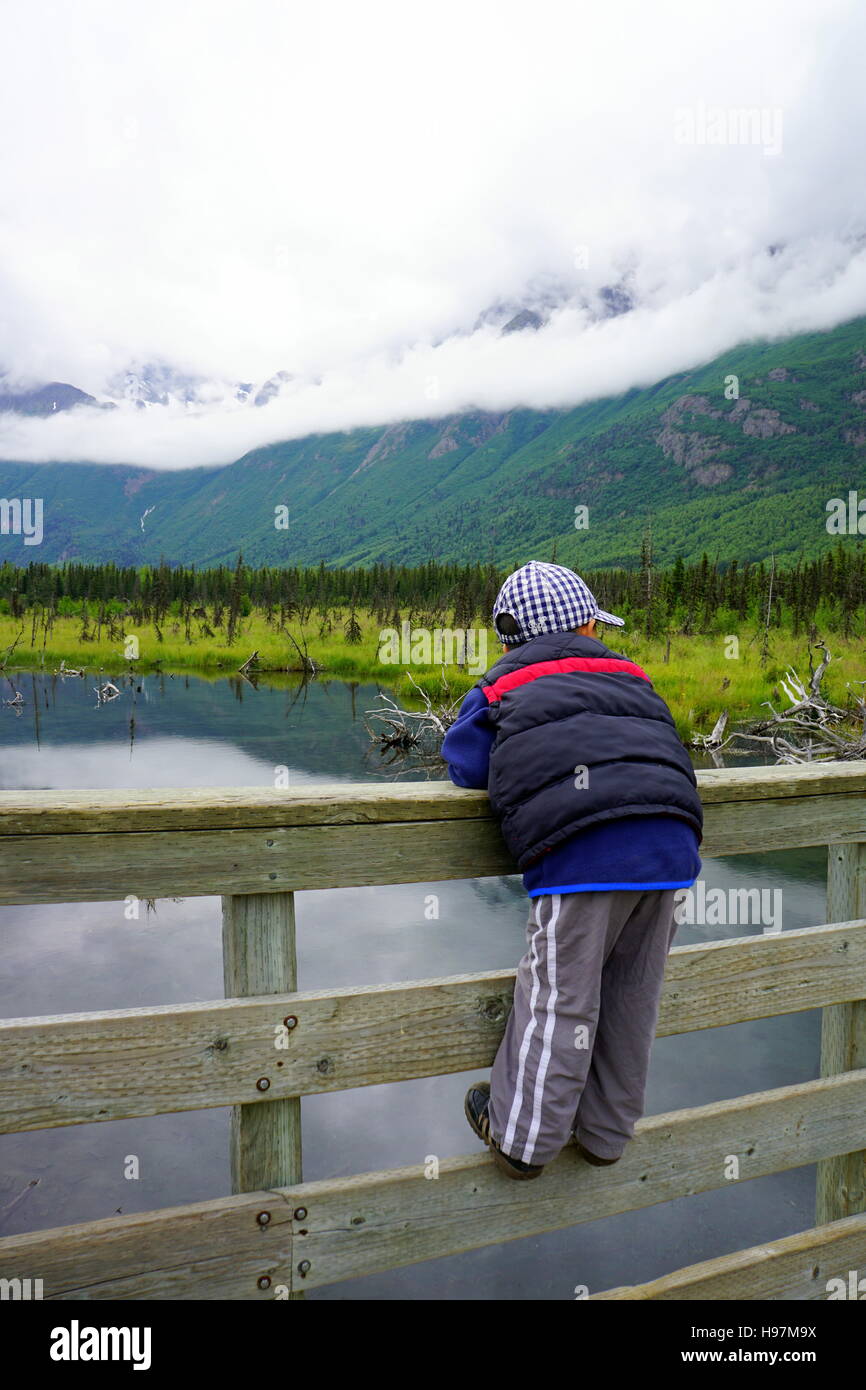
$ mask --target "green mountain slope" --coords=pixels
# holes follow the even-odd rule
[[[706,365],[639,390],[561,411],[514,410],[500,415],[476,413],[310,437],[255,450],[228,467],[162,472],[122,466],[0,464],[0,495],[44,497],[46,538],[38,550],[12,535],[0,535],[0,557],[20,562],[76,558],[130,563],[168,560],[202,565],[231,561],[241,548],[248,563],[360,564],[384,561],[419,563],[432,556],[455,561],[493,560],[502,565],[556,549],[558,560],[578,566],[627,565],[637,560],[644,525],[652,518],[656,562],[698,559],[703,551],[723,559],[813,556],[836,541],[826,530],[827,500],[866,486],[866,319],[861,318],[826,333],[805,335],[782,343],[744,345]],[[275,527],[275,507],[289,507],[288,530]],[[588,528],[574,528],[577,506],[588,507]],[[738,395],[725,385],[730,376],[738,377]]]

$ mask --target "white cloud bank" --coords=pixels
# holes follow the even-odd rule
[[[80,459],[171,467],[228,462],[252,447],[301,435],[477,408],[558,407],[652,382],[746,340],[824,328],[866,311],[866,184],[860,175],[866,108],[861,69],[866,10],[854,0],[734,0],[722,8],[677,2],[441,3],[434,8],[379,1],[308,6],[276,0],[139,5],[85,0],[71,7],[35,0],[4,15],[7,38],[0,66],[0,364],[22,383],[60,379],[100,396],[129,361],[161,360],[215,383],[261,380],[284,368],[294,379],[267,407],[241,406],[230,393],[208,406],[78,410],[42,420],[0,415],[0,457],[32,461]],[[501,336],[496,325],[471,330],[494,301],[533,302],[552,289],[560,304],[543,330]],[[624,283],[637,305],[629,315],[597,321],[598,289]],[[754,125],[737,112],[760,111]]]

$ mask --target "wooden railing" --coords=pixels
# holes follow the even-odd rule
[[[701,772],[698,779],[705,810],[704,857],[828,844],[828,925],[673,948],[667,970],[657,1033],[669,1035],[816,1008],[824,1009],[820,1079],[645,1118],[616,1168],[591,1169],[568,1147],[535,1184],[514,1184],[499,1173],[484,1150],[440,1161],[437,1180],[426,1180],[424,1165],[303,1183],[299,1099],[305,1095],[490,1066],[512,1002],[513,969],[357,989],[297,991],[293,890],[454,879],[514,873],[484,795],[443,784],[345,785],[282,792],[245,789],[135,792],[0,792],[0,905],[223,894],[225,999],[215,1002],[0,1021],[0,1130],[8,1132],[232,1105],[232,1196],[0,1239],[0,1279],[42,1278],[45,1299],[297,1299],[306,1289],[589,1221],[727,1185],[726,1163],[737,1156],[741,1181],[817,1162],[816,1228],[670,1274],[648,1284],[593,1293],[599,1299],[827,1298],[827,1280],[866,1263],[866,763]]]

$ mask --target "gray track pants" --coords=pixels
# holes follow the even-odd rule
[[[619,1157],[643,1113],[646,1079],[655,1032],[666,959],[676,931],[674,889],[595,891],[547,895],[533,899],[527,930],[528,950],[518,966],[513,1008],[491,1072],[490,1132],[505,1153],[526,1163],[543,1164],[553,1160],[574,1133],[587,1149],[601,1157]]]

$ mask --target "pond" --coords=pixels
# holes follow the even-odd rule
[[[274,786],[274,767],[289,766],[290,784],[423,777],[422,769],[384,767],[364,727],[381,686],[316,680],[303,688],[289,678],[210,680],[185,674],[138,677],[107,704],[97,700],[94,680],[18,674],[24,706],[0,708],[0,789]],[[814,1224],[815,1167],[810,1166],[576,1227],[310,1291],[310,1299],[572,1299],[579,1284],[595,1291],[654,1278],[681,1266],[799,1231]],[[18,1017],[213,1000],[223,996],[220,901],[215,897],[157,901],[155,912],[127,921],[122,902],[0,908],[0,1017]],[[221,1197],[230,1193],[228,1108],[0,1136],[0,1235]],[[297,893],[299,988],[310,989],[373,984],[515,967],[523,953],[528,905],[519,877]],[[302,1098],[303,1178],[313,1181],[481,1151],[462,1114],[467,1083],[487,1072],[466,1073]],[[820,1012],[810,1012],[657,1040],[647,1087],[647,1115],[814,1079],[819,1073]],[[826,850],[820,848],[705,860],[701,878],[707,890],[758,889],[782,908],[783,930],[815,925],[825,919]],[[762,926],[746,922],[722,926],[680,925],[675,944],[757,933]],[[439,895],[439,920],[424,916],[429,893]],[[130,1154],[139,1158],[139,1178],[126,1178]]]

